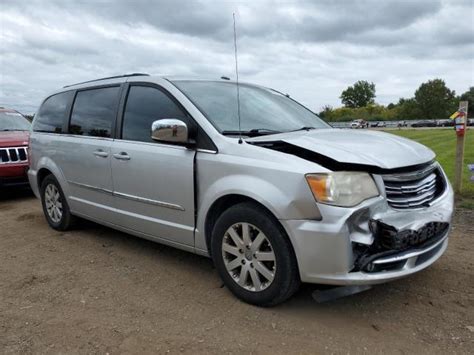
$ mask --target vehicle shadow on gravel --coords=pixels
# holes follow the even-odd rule
[[[24,187],[26,188],[3,188],[5,189],[0,188],[0,202],[12,202],[29,199],[34,197],[34,195],[32,191],[29,187]]]
[[[79,219],[77,225],[72,232],[84,232],[92,238],[100,243],[103,248],[120,247],[125,248],[127,252],[138,253],[145,257],[156,257],[157,252],[160,256],[160,259],[173,260],[183,262],[185,266],[197,268],[203,267],[210,270],[215,270],[211,259],[159,243],[142,238],[134,236],[130,234],[113,229],[85,219]],[[66,232],[66,235],[70,232]]]

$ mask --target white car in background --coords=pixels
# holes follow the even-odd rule
[[[364,120],[360,119],[358,119],[351,122],[351,128],[354,129],[362,128],[366,128],[368,127],[368,123]]]

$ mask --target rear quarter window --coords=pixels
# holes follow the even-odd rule
[[[67,118],[68,109],[73,97],[73,90],[68,92],[65,92],[54,95],[48,98],[44,101],[35,117],[33,125],[33,131],[53,133],[63,133],[63,128]]]

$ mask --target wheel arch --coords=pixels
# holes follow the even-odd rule
[[[218,219],[225,211],[231,207],[241,203],[248,202],[254,204],[260,208],[264,209],[267,212],[274,218],[279,227],[287,236],[293,249],[294,249],[290,239],[284,227],[280,222],[273,212],[263,204],[253,198],[246,195],[240,194],[226,194],[228,195],[221,196],[216,200],[213,203],[207,212],[204,224],[204,230],[206,245],[207,250],[210,256],[212,256],[212,250],[211,246],[212,232],[215,224]]]
[[[54,176],[58,182],[66,197],[69,196],[69,193],[67,181],[62,171],[56,163],[49,157],[44,156],[40,159],[36,165],[36,182],[38,187],[38,191],[40,191],[42,182],[46,176],[50,175],[50,174]]]
[[[41,168],[40,168],[37,174],[37,183],[38,189],[40,189],[43,181],[49,175],[54,175],[48,168],[44,167],[43,167]]]

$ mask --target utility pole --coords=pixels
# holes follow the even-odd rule
[[[455,171],[455,182],[454,186],[455,192],[458,196],[461,194],[462,188],[463,169],[464,161],[464,155],[465,137],[467,130],[468,105],[468,101],[460,101],[459,105],[458,116],[455,120],[456,134],[456,148]]]

